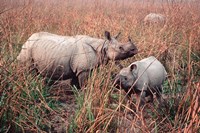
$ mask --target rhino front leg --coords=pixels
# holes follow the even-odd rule
[[[81,71],[83,72],[79,73],[78,78],[79,84],[81,88],[85,86],[86,85],[89,74],[89,72],[87,71]]]
[[[146,102],[145,98],[146,96],[146,91],[143,90],[140,94],[139,107],[143,106]]]
[[[153,103],[153,93],[151,91],[147,91],[146,94],[146,98],[148,98],[148,102],[147,100],[148,103]]]

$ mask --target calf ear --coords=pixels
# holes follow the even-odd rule
[[[106,31],[105,32],[105,37],[110,41],[111,41],[111,37],[110,32]]]
[[[131,64],[130,69],[130,71],[136,70],[137,69],[137,65],[135,64]]]

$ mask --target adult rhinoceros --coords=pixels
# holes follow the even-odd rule
[[[134,56],[137,52],[137,48],[129,38],[129,42],[125,43],[121,43],[117,41],[115,37],[111,37],[110,33],[106,31],[105,34],[106,39],[100,39],[91,37],[86,35],[66,36],[62,36],[49,33],[45,32],[34,33],[25,43],[22,47],[21,51],[17,58],[21,63],[25,63],[30,65],[37,69],[42,75],[49,77],[53,80],[64,79],[71,79],[72,77],[72,82],[78,80],[80,86],[82,86],[89,73],[90,70],[99,65],[105,63],[105,64],[110,60],[122,60]]]
[[[147,15],[146,15],[144,19],[144,22],[147,24],[157,24],[155,25],[159,24],[163,25],[166,21],[166,16],[165,16],[161,14],[155,13],[151,13]]]

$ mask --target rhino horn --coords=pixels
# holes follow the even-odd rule
[[[128,37],[128,41],[132,43],[131,37],[129,35]]]
[[[134,44],[132,41],[132,40],[130,36],[128,36],[128,40],[133,46]]]

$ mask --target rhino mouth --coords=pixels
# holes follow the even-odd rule
[[[115,59],[116,60],[123,60],[131,57],[135,55],[136,53],[137,55],[137,51],[135,50],[131,51],[125,53],[122,53],[116,56]]]
[[[114,86],[115,86],[115,88],[119,89],[119,90],[124,90],[126,93],[129,92],[130,94],[133,93],[133,91],[131,86],[126,86],[120,82],[120,80],[116,81],[116,82],[114,82]],[[133,89],[135,89],[133,88]],[[131,90],[130,89],[131,89]],[[130,91],[129,90],[130,90]]]
[[[113,84],[117,89],[121,89],[128,90],[130,87],[131,89],[131,86],[127,86],[124,84],[123,83],[119,75],[116,75],[115,79],[114,77],[114,83]]]
[[[138,50],[136,49],[132,49],[128,52],[130,55],[134,55],[138,53]]]

